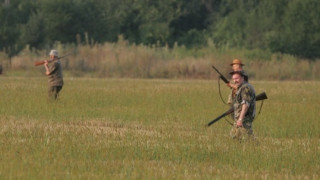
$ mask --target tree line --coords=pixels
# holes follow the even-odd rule
[[[117,41],[119,34],[131,43],[149,45],[167,46],[172,47],[177,44],[190,48],[200,48],[209,44],[219,48],[234,48],[259,49],[295,55],[300,57],[314,59],[320,57],[320,0],[314,0],[54,0],[3,0],[0,9],[0,50],[12,56],[18,53],[26,46],[38,49],[49,49],[55,42],[66,43],[100,43]]]

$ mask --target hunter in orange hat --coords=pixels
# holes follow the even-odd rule
[[[232,71],[243,71],[244,76],[244,80],[248,82],[248,75],[244,72],[243,67],[244,66],[246,66],[241,62],[242,61],[238,59],[234,59],[230,65],[232,67]]]
[[[248,82],[248,75],[244,72],[243,68],[244,64],[238,59],[234,59],[230,65],[232,67],[232,71],[234,72],[238,71],[236,72],[241,72],[243,74],[244,80],[244,81]],[[231,94],[229,96],[228,100],[228,104],[232,104],[233,100],[233,96],[234,97],[237,90],[237,86],[234,84],[229,83],[228,85],[232,90]]]
[[[242,66],[243,66],[245,65],[241,62],[242,61],[238,59],[234,59],[230,65],[231,66],[232,66],[233,71],[238,71],[242,70]]]

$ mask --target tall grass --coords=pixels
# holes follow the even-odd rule
[[[320,101],[317,90],[320,86],[319,82],[252,82],[258,92],[266,91],[269,99],[265,101],[261,113],[254,122],[254,130],[258,140],[254,143],[237,143],[228,136],[230,125],[222,119],[207,129],[204,125],[229,108],[222,104],[218,95],[217,82],[206,80],[163,80],[119,79],[65,78],[65,83],[58,101],[52,102],[47,99],[46,78],[1,77],[0,91],[2,95],[0,103],[0,151],[1,155],[0,168],[0,179],[136,179],[318,179],[320,175],[319,132],[318,110]],[[230,92],[223,85],[223,98]]]
[[[229,64],[235,58],[241,59],[246,64],[245,69],[248,73],[251,79],[258,80],[319,80],[320,74],[320,64],[319,60],[312,61],[299,58],[284,54],[273,54],[269,51],[237,49],[219,49],[212,45],[197,49],[187,49],[183,46],[176,45],[172,48],[165,47],[130,44],[120,37],[118,42],[114,43],[96,44],[86,44],[70,45],[57,43],[53,48],[59,51],[61,56],[70,54],[62,60],[65,71],[71,75],[77,77],[114,77],[137,78],[176,78],[208,79],[218,77],[217,73],[211,69],[211,65],[215,65],[225,76],[231,70]],[[27,76],[32,77],[40,75],[43,71],[44,67],[33,67],[34,61],[39,60],[46,59],[49,51],[31,49],[27,46],[20,54],[10,59],[4,53],[0,53],[0,62],[4,67],[4,74],[10,76]]]

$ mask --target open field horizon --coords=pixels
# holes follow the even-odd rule
[[[264,101],[261,113],[256,118],[253,128],[258,140],[254,143],[237,143],[228,136],[231,126],[223,119],[206,129],[205,125],[211,120],[226,111],[228,107],[221,102],[216,80],[150,79],[84,78],[65,77],[65,83],[58,101],[52,102],[47,99],[47,77],[10,77],[0,76],[2,97],[0,103],[0,123],[2,128],[0,132],[1,153],[0,174],[1,179],[121,179],[320,179],[320,142],[319,119],[320,99],[318,92],[320,81],[250,81],[258,93],[265,91],[269,99]],[[230,91],[221,83],[222,94],[225,99]],[[257,108],[261,107],[258,101]]]

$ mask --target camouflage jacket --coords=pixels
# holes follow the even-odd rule
[[[63,86],[63,81],[62,68],[61,64],[59,60],[56,61],[55,61],[50,65],[49,66],[49,70],[50,74],[48,76],[48,80],[49,86]]]
[[[232,104],[233,101],[234,103],[235,93],[234,95],[233,90],[231,87],[231,91],[228,97],[227,105],[228,104]],[[243,76],[244,74],[244,79],[246,82],[247,84],[249,80],[248,77],[248,76],[246,72],[242,70]]]
[[[255,91],[252,85],[247,82],[244,82],[238,89],[238,90],[233,101],[234,113],[234,118],[235,122],[239,118],[242,107],[243,104],[247,104],[249,108],[243,120],[243,123],[250,122],[250,123],[253,122],[255,115]]]

